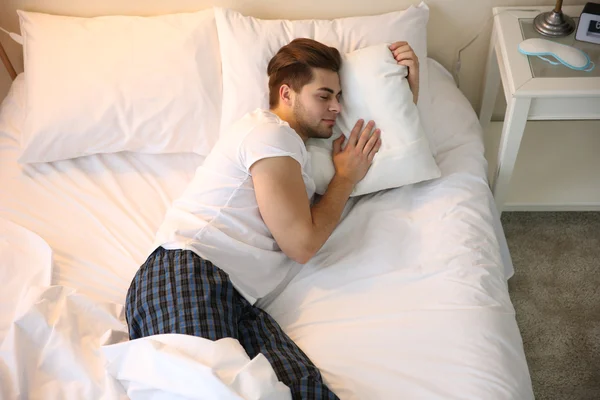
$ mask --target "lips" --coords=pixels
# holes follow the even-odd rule
[[[327,124],[331,126],[335,125],[335,119],[323,119],[323,121]]]

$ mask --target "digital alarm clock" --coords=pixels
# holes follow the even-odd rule
[[[600,4],[596,3],[590,3],[588,2],[581,13],[575,38],[580,41],[584,41],[593,43],[600,44]]]

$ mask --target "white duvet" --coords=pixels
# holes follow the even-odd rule
[[[3,399],[56,399],[179,398],[236,400],[241,399],[290,399],[289,389],[279,382],[267,359],[261,353],[251,361],[237,340],[223,339],[215,342],[197,337],[181,335],[159,335],[129,342],[121,304],[96,302],[72,288],[51,284],[48,273],[51,268],[51,253],[47,244],[36,235],[9,221],[0,218],[0,274],[3,283],[0,358],[1,395]],[[18,270],[19,282],[9,275]]]
[[[508,293],[506,280],[513,271],[486,179],[481,134],[476,116],[445,70],[428,59],[433,103],[432,126],[436,133],[440,179],[350,199],[341,222],[323,248],[283,290],[260,302],[322,371],[326,383],[343,399],[533,399],[531,384],[513,308]],[[121,305],[133,274],[149,252],[153,236],[169,203],[182,191],[202,158],[190,155],[157,156],[132,154],[97,155],[68,161],[22,167],[18,165],[19,91],[15,86],[0,111],[0,269],[2,280],[0,328],[0,398],[80,399],[85,398],[128,398],[281,399],[290,397],[262,356],[250,361],[234,339],[212,342],[198,338],[170,334],[128,342]]]

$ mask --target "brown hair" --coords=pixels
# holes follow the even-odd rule
[[[279,99],[279,89],[282,84],[286,84],[292,88],[297,94],[301,90],[303,86],[309,83],[313,80],[313,75],[312,68],[319,68],[328,69],[338,73],[341,66],[341,57],[339,52],[336,48],[327,46],[314,40],[306,38],[299,38],[282,47],[270,61],[268,65],[267,72],[269,79],[269,103],[271,108],[277,106]]]

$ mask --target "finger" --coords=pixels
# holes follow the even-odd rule
[[[377,142],[377,143],[373,148],[369,154],[367,158],[368,158],[369,162],[372,162],[375,156],[381,147],[382,142],[380,137],[380,139]]]
[[[394,54],[395,58],[396,57],[401,54],[406,53],[410,54],[411,53],[415,54],[414,53],[410,46],[406,45],[407,46],[402,46],[398,48],[391,52]]]
[[[333,153],[334,155],[339,153],[340,151],[341,153],[341,147],[345,139],[345,135],[344,137],[343,133],[340,137],[333,142]]]
[[[380,137],[380,133],[381,133],[380,129],[376,129],[371,136],[365,146],[363,152],[367,156],[372,150],[378,141]]]
[[[415,69],[416,66],[417,68],[417,64],[413,61],[415,60],[403,60],[398,62],[397,63],[397,64],[406,66],[410,69]]]
[[[355,147],[358,140],[358,137],[360,133],[364,123],[364,119],[359,119],[352,130],[349,138],[348,141],[347,147],[351,148]]]
[[[403,46],[397,47],[396,49],[392,50],[392,52],[396,57],[398,54],[407,53],[411,53],[413,52],[409,45],[405,45]]]
[[[360,136],[359,140],[356,146],[358,149],[362,151],[370,136],[371,131],[372,131],[375,126],[375,122],[371,120],[368,123]]]
[[[392,43],[389,47],[391,51],[392,49],[392,51],[401,46],[403,46],[409,44],[405,41],[399,41]]]
[[[396,55],[394,55],[394,58],[397,60],[395,61],[400,61],[404,59],[409,59],[418,61],[418,58],[414,52],[409,52],[411,51],[407,52],[403,52],[399,53]]]

